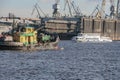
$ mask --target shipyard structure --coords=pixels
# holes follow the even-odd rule
[[[69,40],[74,36],[75,36],[79,33],[81,32],[81,24],[82,14],[80,10],[78,9],[79,7],[75,5],[74,1],[69,0],[65,0],[65,4],[64,9],[65,11],[65,8],[68,8],[69,10],[67,15],[61,15],[60,9],[59,9],[60,7],[59,2],[60,4],[60,0],[55,0],[55,4],[53,4],[53,13],[52,17],[49,17],[41,18],[41,25],[44,26],[44,32],[51,33],[55,34],[53,33],[55,33],[59,35],[60,39],[65,40]],[[76,14],[73,14],[74,13]]]
[[[115,0],[102,0],[102,2],[100,8],[99,7],[99,6],[96,7],[92,14],[96,13],[95,14],[94,16],[84,17],[82,19],[82,23],[81,21],[83,30],[82,32],[85,33],[99,33],[103,36],[105,36],[109,37],[113,40],[120,40],[120,0],[117,0],[117,6],[116,4],[115,6],[116,2]],[[108,1],[109,3],[110,1],[110,14],[106,14],[105,11],[105,7]]]
[[[97,5],[95,8],[90,16],[87,16],[83,15],[78,6],[76,6],[74,2],[70,0],[65,0],[65,5],[68,7],[69,11],[69,15],[61,15],[61,13],[59,9],[60,8],[59,4],[60,0],[55,0],[55,4],[53,6],[53,13],[52,17],[50,17],[46,16],[46,14],[42,12],[45,16],[45,17],[41,17],[40,14],[38,4],[35,4],[35,9],[37,10],[39,18],[38,20],[24,19],[23,18],[23,23],[25,23],[25,21],[29,22],[29,24],[31,24],[36,28],[34,29],[40,28],[39,32],[41,33],[42,32],[48,34],[55,34],[59,35],[60,39],[63,40],[68,40],[72,39],[72,37],[77,35],[79,33],[100,33],[102,37],[103,36],[109,37],[113,40],[120,40],[120,0],[117,0],[117,5],[115,5],[115,0],[101,0],[101,5]],[[105,7],[107,2],[110,2],[110,13],[108,14],[105,13]],[[4,26],[3,23],[5,22],[1,21],[0,22],[0,26]],[[14,18],[11,23],[12,24],[13,20],[14,22]],[[30,22],[28,21],[32,21],[32,23]],[[35,26],[37,23],[37,27]],[[21,20],[20,18],[19,20]],[[5,28],[4,30],[6,30]],[[76,14],[73,14],[74,13]],[[8,23],[8,20],[7,21]],[[12,28],[12,25],[11,26]],[[9,31],[9,28],[8,29]]]
[[[63,18],[55,19],[53,18],[49,19],[51,18],[47,19],[44,18],[43,20],[44,24],[45,28],[44,26],[44,31],[50,33],[54,33],[52,34],[57,33],[59,35],[60,39],[65,40],[69,40],[74,36],[76,36],[79,32],[80,34],[81,28],[81,18]]]
[[[76,16],[73,17],[71,13],[70,11],[70,13],[71,17],[60,17],[60,14],[58,6],[58,2],[55,3],[53,9],[54,9],[53,16],[52,18],[44,18],[41,20],[44,25],[44,31],[51,33],[57,33],[60,37],[60,39],[71,39],[71,38],[79,33],[100,33],[102,37],[103,36],[109,37],[113,40],[120,40],[120,19],[119,21],[120,17],[120,0],[117,1],[117,6],[115,5],[115,1],[113,0],[108,0],[111,4],[110,9],[110,14],[106,15],[105,12],[105,8],[107,0],[103,0],[102,0],[101,5],[102,6],[97,6],[90,16],[84,16],[79,13],[81,12],[76,12]],[[69,1],[71,0],[65,0],[69,3],[67,4],[72,4]]]
[[[71,19],[70,17],[70,20],[64,20],[66,19],[58,20],[60,19],[56,20],[57,19],[53,20],[49,20],[45,22],[45,26],[44,31],[51,33],[57,33],[60,37],[60,39],[68,40],[71,39],[71,38],[79,33],[99,33],[103,36],[109,37],[113,40],[120,40],[120,20],[110,19],[98,19],[83,17],[81,18],[77,18],[73,19],[75,18]]]
[[[120,40],[120,20],[116,20],[106,19],[101,19],[87,18],[82,18],[82,28],[83,28],[82,32],[85,33],[99,33],[103,36],[105,36],[109,37],[113,40]]]

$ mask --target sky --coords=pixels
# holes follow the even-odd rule
[[[32,15],[33,6],[37,3],[38,3],[40,7],[44,12],[45,13],[49,15],[50,16],[51,16],[53,11],[52,6],[55,2],[55,0],[0,0],[0,17],[4,16],[8,16],[8,13],[13,13],[17,16],[22,17],[35,17],[37,16],[37,12],[35,10],[35,12],[32,16],[31,13]],[[78,5],[82,13],[86,15],[90,15],[98,4],[100,5],[102,0],[72,0],[74,1],[76,5]],[[67,13],[65,14],[69,13],[67,12],[68,8],[67,7],[65,12],[63,9],[64,9],[64,0],[60,0],[60,10],[61,14]],[[108,2],[107,1],[106,12],[109,13],[109,9],[110,3]],[[40,11],[41,16],[43,15]],[[110,0],[106,0],[108,1]]]

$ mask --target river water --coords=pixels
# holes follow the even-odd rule
[[[21,51],[0,51],[0,80],[120,80],[120,42],[104,43],[78,43],[70,41],[61,41],[59,44],[60,47],[64,47],[64,50],[52,51],[29,51],[25,52]]]

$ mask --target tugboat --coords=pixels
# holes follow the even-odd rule
[[[2,33],[0,37],[0,50],[55,50],[59,49],[58,46],[59,38],[58,36],[53,38],[55,39],[53,40],[51,35],[49,35],[41,33],[43,35],[38,35],[37,30],[36,31],[34,27],[26,26],[27,27],[22,27],[15,29],[14,29],[10,32],[11,31],[4,33]]]

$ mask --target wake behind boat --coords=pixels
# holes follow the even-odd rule
[[[79,33],[78,35],[72,38],[72,40],[79,42],[112,42],[112,40],[108,37],[102,36],[98,33]]]

